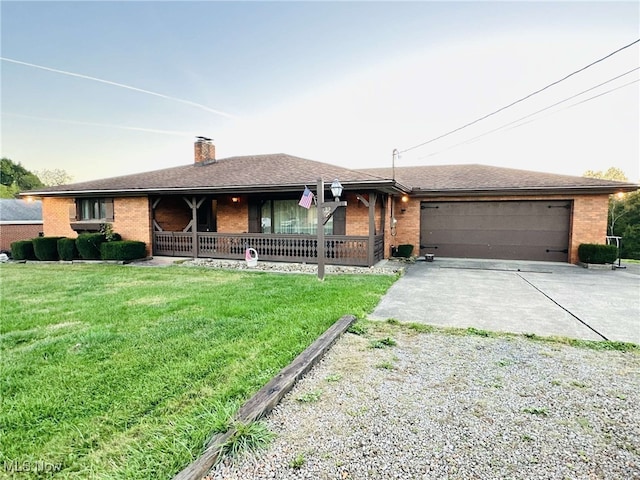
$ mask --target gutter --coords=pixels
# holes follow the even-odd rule
[[[618,185],[587,185],[548,187],[543,186],[500,188],[445,189],[439,190],[433,189],[411,188],[397,181],[388,180],[383,182],[372,181],[343,182],[343,186],[348,190],[369,189],[377,189],[390,194],[406,194],[416,197],[465,196],[506,195],[565,194],[612,194],[620,192],[632,192],[639,189],[640,185],[627,183]],[[89,197],[98,195],[103,196],[132,196],[182,194],[240,194],[263,193],[290,193],[304,189],[304,184],[275,185],[262,184],[260,185],[204,186],[200,187],[163,187],[120,189],[63,190],[49,191],[30,191],[19,194],[25,197]]]
[[[176,187],[172,188],[160,187],[134,189],[102,189],[78,190],[32,191],[20,193],[21,196],[42,197],[65,197],[70,196],[83,197],[99,195],[116,196],[140,196],[152,194],[202,193],[238,194],[303,191],[305,184],[275,185],[264,184],[262,185],[246,185],[187,187]],[[342,182],[344,187],[349,190],[366,189],[378,189],[383,190],[387,193],[409,193],[411,189],[397,182],[391,180],[383,182],[374,181]],[[308,184],[315,184],[314,180]]]
[[[500,195],[511,196],[534,195],[545,194],[612,194],[620,192],[632,192],[638,190],[640,186],[627,184],[618,186],[585,186],[539,187],[507,188],[471,189],[457,189],[445,190],[423,189],[412,189],[411,196],[422,197],[465,196],[484,196],[489,195],[496,196]]]
[[[8,220],[4,221],[0,221],[0,225],[42,225],[44,221],[40,220],[16,220],[14,221]]]

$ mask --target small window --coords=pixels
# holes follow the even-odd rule
[[[107,214],[106,199],[94,198],[90,198],[88,199],[83,199],[79,200],[79,220],[84,221],[107,219]]]
[[[114,221],[113,198],[78,198],[70,209],[70,213],[69,217],[72,229],[77,231],[82,230],[94,230],[98,229],[100,224]]]

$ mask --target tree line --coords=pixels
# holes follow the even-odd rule
[[[614,194],[610,196],[609,201],[607,235],[622,237],[621,258],[640,260],[640,189],[634,192]],[[582,175],[586,177],[613,180],[626,182],[628,179],[622,170],[612,167],[605,171],[598,171],[588,170]]]
[[[63,185],[72,181],[72,176],[62,169],[48,169],[32,172],[23,167],[20,162],[17,163],[8,158],[4,157],[0,159],[0,198],[16,198],[20,192],[26,191],[45,186]]]

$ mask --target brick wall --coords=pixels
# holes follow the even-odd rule
[[[231,201],[231,197],[218,197],[216,215],[217,231],[223,233],[244,233],[248,232],[248,201],[246,197],[239,197],[239,202],[235,203]],[[169,231],[180,232],[188,225],[192,218],[192,211],[182,197],[176,196],[166,196],[161,199],[156,208],[154,214],[154,218],[164,231]]]
[[[397,221],[395,230],[396,234],[391,240],[391,246],[396,246],[406,244],[414,245],[414,255],[418,254],[420,234],[420,199],[414,199],[410,198],[408,202],[402,202],[401,197],[392,197],[394,217]]]
[[[584,195],[575,197],[573,206],[571,232],[570,255],[570,263],[577,263],[579,259],[577,254],[578,246],[582,243],[595,243],[602,244],[606,243],[608,216],[608,195]]]
[[[69,217],[70,209],[75,207],[75,198],[56,198],[44,197],[42,201],[43,230],[45,236],[56,236],[72,238],[77,237],[77,233],[71,229]]]
[[[149,212],[149,202],[147,197],[125,197],[114,199],[114,211],[113,230],[121,235],[124,240],[135,240],[145,242],[148,253],[151,248],[151,222]],[[42,199],[43,229],[45,236],[58,236],[72,238],[77,238],[77,232],[71,229],[70,225],[69,214],[71,208],[75,208],[75,198],[54,198],[46,197]]]
[[[123,240],[130,240],[141,241],[145,243],[147,248],[147,254],[151,253],[152,239],[152,232],[149,202],[148,197],[124,197],[114,199],[114,213],[113,230],[121,235]]]
[[[232,202],[230,197],[223,197],[218,200],[217,221],[217,231],[223,233],[244,233],[248,232],[249,225],[248,206],[248,201],[246,197],[239,197],[240,201],[236,203]]]
[[[556,195],[498,196],[410,198],[409,202],[403,205],[397,197],[395,203],[395,216],[398,221],[396,230],[397,234],[391,241],[391,245],[410,244],[414,245],[414,255],[420,243],[420,202],[425,201],[489,201],[512,200],[573,200],[573,210],[571,216],[569,247],[569,263],[578,263],[577,248],[582,243],[606,243],[606,238],[608,211],[608,194],[602,194],[598,195]],[[402,211],[406,206],[406,212]]]
[[[192,213],[191,209],[187,204],[182,197],[176,196],[163,196],[160,200],[155,209],[154,214],[154,218],[158,224],[164,231],[173,232],[180,232],[188,225],[192,218]]]
[[[355,195],[346,195],[345,200],[347,201],[346,214],[346,235],[357,236],[369,236],[369,208],[359,201]],[[374,217],[376,232],[381,232],[381,227],[385,210],[385,207],[383,203],[385,195],[379,193],[376,200]],[[370,196],[366,194],[362,194],[364,199],[369,200]],[[385,228],[389,228],[388,222],[385,218]]]
[[[36,224],[8,224],[0,225],[0,251],[11,251],[11,243],[18,241],[31,239],[39,236],[40,232],[43,232],[43,226],[40,222]]]

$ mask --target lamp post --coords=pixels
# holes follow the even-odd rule
[[[325,266],[325,253],[326,249],[324,227],[337,208],[347,206],[347,201],[340,201],[340,197],[344,188],[336,178],[331,185],[331,191],[334,198],[334,202],[325,202],[324,195],[324,181],[320,177],[317,182],[317,246],[318,268],[318,280],[324,280]]]

